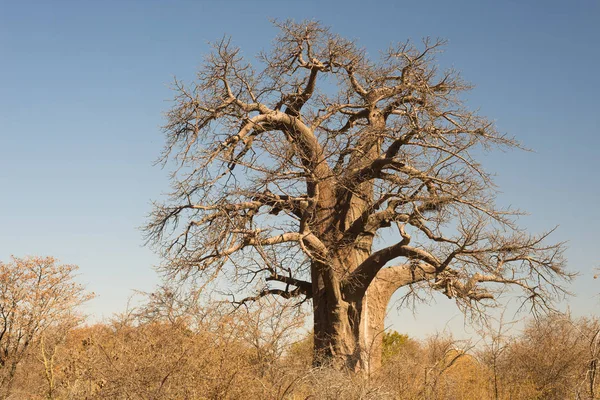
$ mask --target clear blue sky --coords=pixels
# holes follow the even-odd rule
[[[496,153],[486,158],[488,169],[498,174],[501,205],[512,205],[532,213],[520,222],[535,233],[560,225],[554,240],[569,240],[569,267],[581,273],[571,289],[580,295],[569,303],[576,314],[589,314],[600,308],[600,280],[592,280],[592,268],[600,266],[598,254],[600,221],[599,128],[600,3],[596,1],[301,1],[1,1],[0,13],[0,259],[6,261],[10,255],[52,255],[81,267],[80,280],[100,296],[87,308],[98,317],[122,310],[132,289],[151,290],[158,279],[152,268],[159,260],[144,245],[139,229],[150,209],[150,201],[169,189],[165,171],[151,165],[162,148],[162,113],[168,109],[172,76],[189,81],[209,49],[207,43],[229,33],[248,57],[268,46],[276,32],[268,18],[318,19],[342,35],[356,39],[373,54],[393,42],[432,36],[450,40],[439,64],[457,69],[477,87],[468,97],[469,104],[496,121],[500,130],[516,136],[535,152]],[[422,308],[415,323],[407,312],[393,320],[396,329],[415,334],[441,327],[456,312],[450,302],[441,300],[436,306]]]

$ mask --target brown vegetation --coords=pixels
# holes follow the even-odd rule
[[[303,338],[298,336],[299,309],[283,304],[263,304],[259,307],[233,309],[220,303],[174,319],[148,318],[145,305],[116,317],[110,322],[91,326],[71,328],[57,340],[39,338],[33,342],[16,371],[15,384],[3,398],[26,399],[195,399],[450,399],[597,399],[600,382],[594,379],[600,357],[598,353],[600,321],[557,315],[529,323],[520,336],[506,337],[504,349],[497,357],[494,370],[490,365],[491,348],[480,343],[476,346],[439,334],[420,341],[394,332],[384,334],[383,365],[369,377],[324,367],[312,368],[312,333]],[[48,363],[50,353],[53,361]]]
[[[234,307],[228,302],[199,302],[196,294],[163,287],[146,297],[142,304],[101,324],[79,327],[74,307],[89,297],[71,279],[75,266],[58,265],[52,258],[28,258],[1,265],[18,278],[2,288],[6,332],[2,340],[4,361],[1,366],[0,399],[192,399],[388,399],[597,399],[600,388],[597,367],[600,360],[600,322],[596,319],[575,319],[558,314],[529,322],[519,336],[489,335],[475,345],[441,334],[420,340],[393,332],[386,332],[382,339],[382,366],[368,375],[326,367],[312,367],[313,332],[302,334],[306,314],[296,304],[265,298],[249,305]]]
[[[73,281],[76,265],[60,265],[51,257],[30,257],[28,258],[14,258],[8,263],[0,262],[0,397],[11,391],[18,365],[30,352],[30,348],[38,343],[42,348],[41,354],[46,370],[45,377],[48,381],[50,393],[54,384],[54,378],[51,372],[51,366],[54,361],[54,351],[49,349],[58,339],[79,322],[79,318],[75,312],[76,308],[92,296],[85,293],[83,287]]]

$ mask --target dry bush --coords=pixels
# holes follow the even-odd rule
[[[41,340],[46,339],[45,351],[39,354],[47,366],[51,362],[54,345],[67,330],[80,322],[80,318],[76,313],[76,308],[93,296],[85,291],[84,287],[74,281],[78,266],[59,264],[53,257],[33,257],[19,258],[13,257],[9,263],[0,262],[0,398],[6,398],[12,395],[23,398],[21,387],[27,387],[27,382],[18,382],[17,374],[26,375],[28,371],[22,365],[25,361],[29,362]],[[45,378],[48,382],[48,396],[52,395],[52,376],[44,373]]]
[[[63,399],[163,399],[186,398],[198,399],[205,398],[242,398],[245,392],[252,392],[258,383],[254,383],[250,350],[235,340],[228,340],[227,335],[219,336],[206,332],[192,332],[183,325],[178,325],[155,322],[139,325],[118,321],[108,325],[101,325],[73,331],[58,357],[55,365],[58,382],[55,397]]]
[[[545,399],[595,399],[600,391],[595,377],[599,353],[600,322],[589,319],[572,320],[567,316],[555,316],[529,323],[521,336],[504,338],[495,355],[494,371],[491,367],[489,347],[483,346],[477,351],[468,343],[455,340],[449,335],[437,334],[420,341],[394,332],[384,334],[383,366],[368,376],[329,367],[312,368],[312,333],[300,336],[304,323],[303,308],[264,299],[257,305],[244,304],[236,309],[221,301],[202,305],[181,302],[170,290],[152,295],[146,304],[101,324],[83,327],[56,325],[44,331],[43,340],[36,341],[22,359],[14,379],[13,399],[253,399],[282,400],[333,399],[337,400],[398,399],[414,400]],[[497,386],[490,384],[495,377]]]
[[[385,387],[385,385],[371,380],[363,375],[340,371],[333,368],[324,367],[310,369],[300,382],[294,393],[301,396],[291,398],[318,400],[316,399],[333,400],[343,399],[354,400],[359,400],[392,399],[396,398],[391,390]]]
[[[459,342],[446,335],[436,334],[421,343],[412,339],[406,340],[404,344],[398,347],[394,354],[388,358],[377,375],[377,379],[393,390],[397,399],[478,399],[486,397],[484,376],[486,371],[473,356],[468,353],[470,347],[467,343]]]
[[[507,398],[515,398],[524,399],[528,398],[547,399],[571,398],[584,399],[593,398],[598,386],[597,382],[593,382],[590,390],[591,367],[599,355],[595,350],[595,334],[599,329],[597,320],[589,320],[585,319],[573,320],[568,316],[560,315],[552,315],[542,320],[529,322],[522,335],[512,343],[507,352],[505,361],[507,381],[505,385],[508,389]],[[522,388],[530,388],[527,392],[521,394]],[[514,393],[513,388],[519,392]]]
[[[282,361],[284,351],[295,338],[293,331],[304,321],[300,309],[277,305],[233,310],[216,303],[205,309],[195,309],[205,315],[172,318],[150,317],[141,314],[142,308],[118,316],[108,323],[71,330],[63,340],[52,347],[52,363],[47,362],[49,353],[46,345],[46,358],[39,356],[42,347],[38,345],[29,358],[27,368],[20,376],[21,398],[94,399],[266,399],[291,398],[292,388],[304,373],[293,366],[286,366]],[[48,391],[46,379],[49,373],[53,378],[52,391]]]

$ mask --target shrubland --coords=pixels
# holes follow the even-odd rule
[[[160,290],[148,296],[136,306],[99,324],[70,324],[67,316],[50,324],[32,339],[16,365],[10,386],[3,384],[3,398],[14,399],[557,399],[597,399],[600,392],[597,368],[600,357],[600,321],[596,318],[574,318],[568,315],[555,314],[527,322],[522,330],[510,336],[493,334],[490,328],[480,338],[467,341],[454,339],[450,334],[437,334],[422,338],[411,337],[394,331],[385,331],[382,340],[382,366],[376,370],[362,373],[322,365],[315,368],[312,363],[313,333],[305,328],[306,313],[302,305],[263,299],[258,304],[233,306],[229,303],[215,301],[202,303],[176,300],[177,295],[167,290]],[[9,372],[12,364],[0,367],[3,373]]]

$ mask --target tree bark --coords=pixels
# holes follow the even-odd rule
[[[321,366],[326,363],[337,369],[346,369],[354,372],[361,371],[370,373],[379,367],[381,360],[381,340],[384,328],[385,311],[391,295],[385,286],[374,283],[365,295],[357,299],[336,299],[326,291],[320,291],[313,297],[314,317],[314,366]]]
[[[354,299],[347,297],[337,301],[322,291],[313,298],[314,316],[314,366],[321,366],[326,362],[335,368],[370,374],[375,372],[381,367],[382,341],[385,328],[385,319],[387,307],[392,296],[400,287],[427,278],[427,273],[420,270],[416,271],[408,265],[385,268],[381,270],[364,295]]]
[[[382,338],[385,327],[384,322],[387,306],[393,292],[384,285],[378,285],[376,281],[362,298],[352,301],[331,302],[328,296],[317,296],[313,297],[314,313],[314,362],[315,366],[320,366],[329,361],[333,367],[339,369],[345,369],[356,372],[361,371],[369,374],[377,370],[381,364]]]

